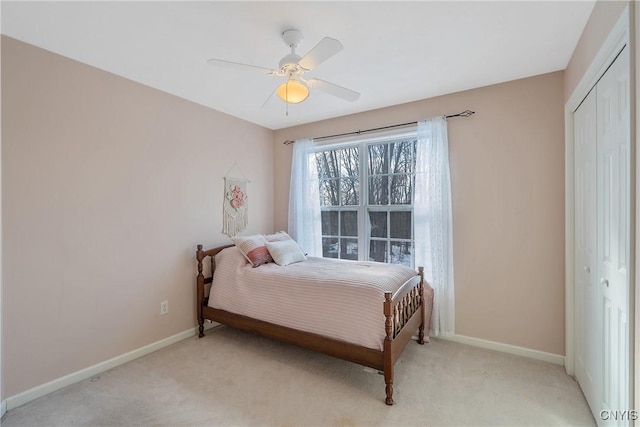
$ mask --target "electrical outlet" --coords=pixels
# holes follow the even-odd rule
[[[160,314],[162,315],[167,314],[169,310],[168,301],[162,301],[160,305]]]

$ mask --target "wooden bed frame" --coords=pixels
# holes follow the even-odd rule
[[[386,291],[382,307],[385,319],[385,329],[386,335],[383,346],[383,351],[376,350],[315,334],[277,325],[208,306],[208,296],[204,285],[211,284],[215,267],[215,255],[224,249],[235,245],[227,245],[204,251],[202,245],[198,245],[196,255],[198,270],[196,282],[197,286],[197,313],[199,328],[199,337],[204,337],[204,323],[206,319],[240,329],[259,333],[264,336],[372,368],[383,372],[386,386],[386,405],[393,405],[394,365],[414,333],[418,331],[418,344],[424,344],[425,326],[428,332],[430,317],[426,317],[423,267],[419,267],[417,275],[402,285],[395,294]],[[211,259],[211,277],[203,277],[203,262],[207,256]],[[429,305],[429,313],[433,306]]]

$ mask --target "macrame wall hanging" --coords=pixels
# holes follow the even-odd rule
[[[248,223],[248,204],[246,191],[247,183],[250,182],[246,177],[238,165],[235,162],[225,175],[224,180],[225,185],[223,206],[223,225],[222,232],[232,238],[245,229]],[[233,178],[228,175],[236,167],[244,178]]]

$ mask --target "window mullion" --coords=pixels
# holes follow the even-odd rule
[[[360,203],[358,209],[358,246],[359,260],[368,260],[368,249],[369,243],[368,234],[368,220],[367,216],[368,196],[368,178],[367,174],[368,168],[368,154],[365,142],[361,142],[359,146],[359,165],[360,197]]]

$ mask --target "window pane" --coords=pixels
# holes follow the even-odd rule
[[[408,174],[404,174],[400,175],[393,175],[390,177],[391,181],[391,204],[412,204],[413,195],[412,194],[412,176]]]
[[[338,258],[338,238],[322,238],[323,253],[323,257],[332,258]]]
[[[390,173],[413,173],[415,141],[403,141],[390,144]]]
[[[334,150],[329,151],[325,151],[316,153],[316,158],[318,173],[320,179],[325,178],[337,178],[339,175],[339,161],[338,152]]]
[[[357,211],[340,211],[341,223],[341,236],[358,236],[358,230]]]
[[[401,264],[409,267],[413,267],[413,242],[403,242],[391,241],[391,256],[390,262],[394,264]]]
[[[369,261],[387,262],[387,241],[372,240],[370,241],[369,256]]]
[[[340,160],[341,168],[340,173],[341,177],[359,177],[359,152],[358,148],[354,147],[340,150]]]
[[[382,177],[375,177],[369,179],[369,205],[388,205],[388,188],[389,176],[384,176]]]
[[[322,235],[325,236],[329,235],[334,236],[338,235],[338,211],[321,211],[322,231]]]
[[[319,180],[320,200],[322,206],[339,206],[339,202],[338,179]]]
[[[369,211],[370,229],[370,237],[378,237],[387,238],[387,212],[381,212]]]
[[[372,175],[386,174],[389,173],[388,164],[388,144],[381,144],[377,145],[372,145],[368,146],[369,168],[369,174]]]
[[[340,239],[341,246],[341,250],[340,259],[358,260],[358,243],[357,239]]]
[[[359,180],[356,178],[346,178],[341,180],[341,189],[342,205],[346,206],[359,205]]]
[[[407,239],[412,239],[412,213],[409,211],[401,211],[397,212],[390,212],[390,238]]]

